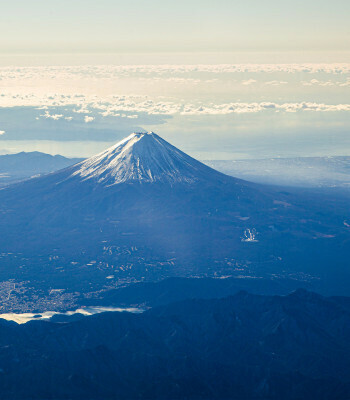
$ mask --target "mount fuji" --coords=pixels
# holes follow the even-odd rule
[[[143,280],[157,280],[171,276],[202,276],[275,279],[284,278],[312,284],[314,289],[321,288],[324,292],[337,285],[337,293],[349,291],[350,275],[348,267],[350,237],[348,200],[312,191],[263,186],[227,176],[197,161],[152,132],[148,133],[135,133],[101,153],[62,170],[0,189],[0,237],[1,259],[0,279],[35,282],[48,288],[63,288],[69,291],[94,292],[118,285]]]
[[[228,180],[225,176],[187,155],[151,131],[150,133],[134,133],[115,145],[99,154],[88,159],[76,165],[74,168],[73,176],[77,176],[85,180],[93,180],[105,186],[109,186],[129,182],[151,183],[158,182],[173,184],[178,183],[186,183],[190,184],[202,181],[205,182],[209,180],[216,181]]]

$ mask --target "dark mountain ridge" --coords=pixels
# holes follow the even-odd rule
[[[21,326],[1,321],[0,351],[2,395],[6,398],[70,398],[169,399],[187,398],[192,399],[226,398],[237,399],[347,399],[350,394],[350,370],[348,361],[350,354],[350,314],[349,303],[337,298],[326,298],[311,292],[300,290],[286,296],[259,296],[241,292],[232,297],[210,300],[188,300],[152,309],[138,315],[126,313],[106,313],[84,318],[76,322],[58,323],[33,321]],[[16,380],[21,375],[21,386]]]

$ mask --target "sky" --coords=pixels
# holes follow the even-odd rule
[[[193,52],[248,51],[349,51],[350,30],[348,20],[350,12],[350,3],[346,0],[264,0],[249,0],[245,1],[227,0],[179,0],[175,1],[159,0],[98,0],[12,0],[1,3],[1,20],[0,51],[4,53],[68,53],[72,52],[99,53]]]
[[[12,0],[1,3],[0,46],[0,153],[37,150],[71,156],[89,156],[136,130],[152,130],[199,159],[259,158],[322,155],[350,155],[350,25],[348,21],[350,2],[345,0],[289,1],[179,0],[175,2],[154,0],[98,0]]]

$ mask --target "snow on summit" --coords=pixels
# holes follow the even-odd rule
[[[178,149],[153,132],[147,133],[134,133],[124,139],[115,145],[96,155],[75,165],[72,176],[79,176],[85,180],[93,179],[102,184],[108,186],[128,182],[146,182],[183,183],[191,183],[212,178],[221,181],[224,175],[214,170],[189,156]]]

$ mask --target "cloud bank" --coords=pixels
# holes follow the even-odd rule
[[[204,102],[187,102],[156,100],[152,99],[147,96],[110,96],[97,99],[96,96],[90,96],[79,94],[74,96],[70,96],[55,94],[40,96],[33,94],[21,96],[8,94],[0,97],[0,107],[24,107],[53,108],[79,105],[79,109],[75,108],[69,113],[72,115],[66,115],[62,113],[51,113],[47,108],[43,114],[40,114],[40,118],[50,119],[54,120],[65,119],[71,120],[76,118],[73,114],[83,115],[84,121],[87,123],[94,121],[95,117],[88,114],[98,114],[103,117],[117,117],[133,119],[138,118],[138,113],[144,113],[150,115],[218,115],[265,112],[263,111],[288,112],[346,112],[350,111],[350,103],[331,104],[312,102],[287,102],[283,103],[271,102],[228,102],[224,103]]]
[[[126,77],[135,74],[145,77],[155,74],[160,75],[170,75],[194,73],[230,74],[241,73],[284,73],[291,74],[298,73],[317,74],[321,73],[332,74],[350,74],[350,63],[321,63],[317,64],[313,63],[306,63],[302,64],[228,64],[206,65],[202,64],[194,65],[112,65],[90,66],[56,66],[34,67],[0,67],[0,80],[9,80],[35,79],[39,76],[46,79],[73,79],[78,76],[83,77],[93,77],[96,79],[108,79],[114,76]]]

